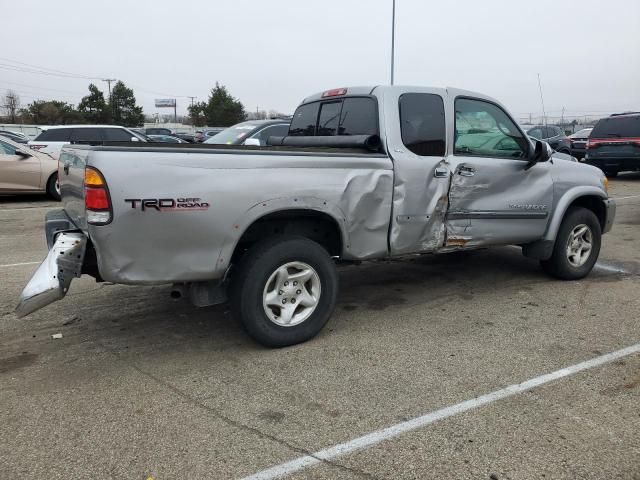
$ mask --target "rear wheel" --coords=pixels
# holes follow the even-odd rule
[[[57,172],[49,177],[47,184],[46,191],[49,196],[56,201],[60,201],[61,199],[60,189]]]
[[[589,274],[598,258],[601,244],[601,228],[597,217],[592,211],[581,207],[569,207],[558,232],[551,258],[540,262],[543,269],[552,276],[562,279],[569,280],[580,279]]]
[[[338,278],[335,265],[329,254],[322,246],[304,237],[278,236],[252,247],[244,256],[232,278],[231,295],[231,306],[234,313],[250,336],[263,345],[271,347],[281,347],[296,344],[313,338],[325,326],[335,307],[338,287]]]

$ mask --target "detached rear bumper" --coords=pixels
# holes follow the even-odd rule
[[[38,268],[21,293],[19,303],[15,310],[18,317],[23,317],[47,305],[63,298],[66,294],[73,278],[80,277],[87,243],[87,239],[83,233],[77,232],[61,232],[56,236],[47,256]]]

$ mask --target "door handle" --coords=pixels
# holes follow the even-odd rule
[[[64,172],[68,175],[69,173],[70,164],[69,163],[65,163],[63,167]]]
[[[461,165],[458,170],[459,175],[463,176],[470,177],[474,176],[476,171],[473,167],[465,165]]]
[[[437,167],[434,172],[434,177],[437,178],[448,178],[449,176],[449,169],[446,167]]]

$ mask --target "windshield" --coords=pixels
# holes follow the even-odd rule
[[[582,129],[575,133],[570,136],[573,138],[588,138],[590,133],[593,130],[590,128],[584,128],[586,129]]]
[[[258,126],[258,125],[253,122],[244,122],[228,128],[206,140],[204,143],[211,144],[239,144],[253,132]]]

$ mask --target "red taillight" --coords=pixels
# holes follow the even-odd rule
[[[108,224],[111,220],[111,203],[107,185],[102,175],[97,169],[90,167],[86,167],[84,177],[84,195],[85,207],[87,215],[87,223],[95,225],[101,225]]]
[[[590,139],[587,141],[586,148],[587,149],[593,149],[599,146],[599,143],[596,141]]]
[[[107,193],[105,189],[99,188],[85,187],[85,207],[90,210],[99,211],[109,210],[110,205]]]
[[[323,98],[329,97],[340,96],[344,95],[348,92],[346,88],[337,88],[339,89],[334,89],[323,92],[322,97]]]

